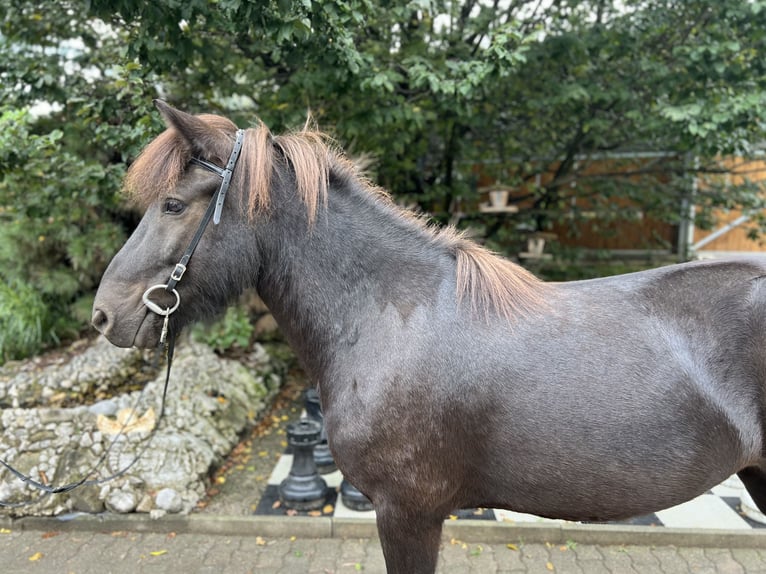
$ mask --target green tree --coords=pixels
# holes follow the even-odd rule
[[[499,220],[486,220],[475,212],[476,164],[500,183],[527,191],[516,198],[526,206],[513,222],[543,228],[566,217],[575,229],[580,212],[572,204],[573,193],[589,197],[588,211],[597,211],[602,219],[630,218],[637,211],[677,224],[682,216],[680,202],[690,191],[690,177],[721,174],[730,169],[718,160],[726,154],[750,155],[762,137],[764,23],[764,2],[701,0],[572,0],[548,3],[518,0],[505,3],[473,0],[376,2],[366,0],[189,2],[94,1],[96,14],[130,29],[129,54],[161,75],[169,94],[195,94],[192,106],[253,110],[278,129],[297,124],[308,108],[350,148],[373,155],[379,182],[445,220],[458,212],[496,232]],[[698,224],[710,224],[711,208],[722,205],[757,210],[763,205],[759,187],[748,182],[736,188],[718,186],[715,176],[693,200],[701,207]],[[614,197],[634,200],[637,210],[617,209]],[[652,161],[618,160],[640,152]],[[618,159],[607,165],[602,161],[605,154]],[[533,184],[546,174],[544,185]]]
[[[628,219],[638,211],[665,221],[681,222],[683,200],[700,205],[697,224],[709,224],[711,210],[718,206],[759,210],[763,201],[760,186],[746,180],[739,186],[723,185],[727,154],[752,156],[763,139],[764,64],[760,55],[766,52],[766,2],[759,0],[507,0],[203,0],[139,2],[135,0],[10,0],[0,7],[0,139],[2,244],[0,274],[7,285],[26,285],[25,294],[41,298],[40,339],[57,337],[85,303],[107,260],[136,221],[118,194],[120,177],[141,146],[161,129],[150,100],[158,95],[192,111],[218,111],[247,126],[258,114],[275,132],[301,125],[308,111],[353,154],[370,156],[375,179],[407,202],[415,201],[441,221],[456,220],[484,226],[487,236],[496,238],[519,225],[540,229],[565,220],[575,233],[583,211],[597,212],[602,221]],[[486,179],[513,188],[521,212],[504,220],[477,213],[477,185]],[[709,175],[710,183],[692,191],[690,178]],[[630,199],[635,210],[614,207]],[[640,152],[646,160],[623,159]]]
[[[81,332],[88,322],[92,292],[109,260],[122,243],[136,219],[124,205],[119,193],[125,163],[161,125],[150,107],[154,89],[145,90],[139,64],[117,65],[125,36],[105,29],[103,23],[77,15],[82,7],[66,2],[38,3],[27,2],[3,6],[0,42],[0,281],[0,362],[22,356]]]

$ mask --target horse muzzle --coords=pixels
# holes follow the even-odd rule
[[[132,292],[114,293],[106,292],[102,286],[97,293],[94,303],[91,323],[95,329],[103,335],[113,344],[120,347],[127,347],[152,348],[160,344],[165,316],[150,311],[142,299],[142,295]],[[173,294],[157,290],[152,296],[152,301],[161,309],[171,308],[176,302]]]

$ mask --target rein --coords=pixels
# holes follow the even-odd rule
[[[6,468],[21,481],[43,492],[39,499],[16,503],[7,503],[0,500],[0,507],[11,508],[18,508],[36,503],[48,495],[66,493],[80,487],[101,484],[125,475],[141,457],[152,442],[164,414],[175,343],[175,334],[169,330],[169,316],[180,307],[180,295],[175,288],[185,273],[190,260],[211,219],[215,225],[219,224],[225,197],[230,186],[232,175],[242,149],[245,130],[239,129],[236,133],[235,143],[226,166],[222,168],[203,159],[192,157],[190,163],[201,167],[220,176],[223,180],[218,190],[213,196],[187,248],[171,273],[167,283],[151,286],[142,294],[142,301],[148,309],[164,318],[159,345],[160,349],[165,346],[167,362],[166,373],[158,419],[142,448],[128,465],[112,475],[96,479],[89,479],[106,460],[117,441],[121,437],[130,420],[126,419],[119,431],[108,447],[82,479],[65,485],[54,486],[38,481],[16,469],[4,460],[0,458],[0,465]],[[175,304],[164,308],[150,300],[149,295],[160,288],[175,296]],[[133,409],[134,414],[143,395],[144,387],[136,399]]]

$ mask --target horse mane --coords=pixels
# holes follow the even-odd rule
[[[527,314],[545,305],[546,284],[522,267],[484,248],[451,226],[436,228],[427,224],[422,218],[398,206],[387,192],[369,181],[328,135],[313,128],[309,121],[300,131],[274,136],[264,124],[259,122],[255,127],[247,128],[239,161],[232,178],[232,184],[247,191],[247,214],[251,219],[269,210],[271,203],[270,191],[275,162],[286,162],[294,176],[298,195],[306,206],[309,224],[314,222],[320,207],[326,206],[331,176],[347,182],[355,181],[375,200],[394,212],[396,216],[419,228],[427,240],[447,250],[456,259],[456,277],[458,300],[469,299],[473,311],[487,313],[491,310],[509,320]],[[143,207],[174,188],[187,167],[192,156],[190,144],[171,126],[147,146],[128,170],[125,180],[125,189]],[[233,138],[237,127],[229,120],[218,115],[203,114],[198,116],[211,127]],[[223,164],[227,157],[211,157],[206,159]]]

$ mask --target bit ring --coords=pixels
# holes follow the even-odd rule
[[[168,307],[164,309],[149,299],[149,294],[158,289],[166,289],[168,284],[158,284],[149,288],[143,293],[142,298],[143,303],[152,311],[157,314],[166,317],[176,311],[180,304],[180,296],[176,289],[172,289],[170,292],[174,294],[176,298],[176,303],[172,307]]]

